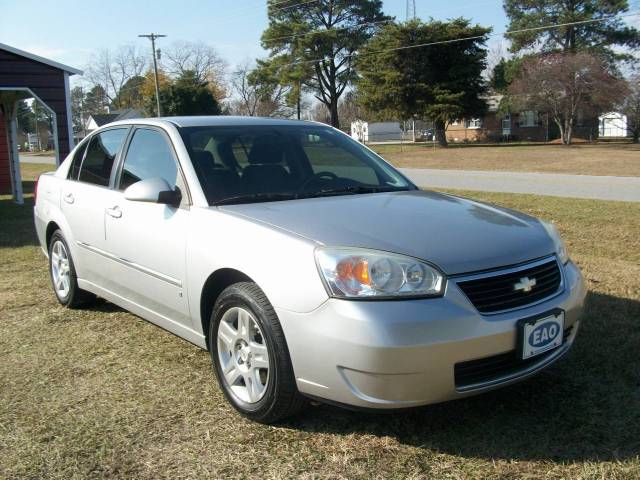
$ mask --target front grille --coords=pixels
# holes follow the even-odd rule
[[[516,374],[525,370],[533,364],[539,363],[553,354],[560,346],[532,358],[522,359],[518,356],[518,352],[514,350],[505,353],[479,359],[458,363],[454,365],[455,383],[457,388],[490,382],[497,379]],[[573,326],[570,326],[563,331],[563,345],[570,336]]]
[[[505,273],[496,272],[487,274],[481,278],[457,282],[459,286],[480,313],[491,313],[525,306],[551,296],[557,292],[561,283],[561,273],[557,262],[554,257],[547,261],[528,268],[519,269]],[[523,279],[535,280],[535,285],[531,287],[530,291],[517,290],[516,285],[521,283]]]

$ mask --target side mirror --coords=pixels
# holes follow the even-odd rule
[[[175,207],[179,206],[182,196],[179,189],[172,190],[166,180],[159,178],[151,178],[139,181],[131,185],[124,191],[124,195],[127,200],[152,203],[166,204]]]

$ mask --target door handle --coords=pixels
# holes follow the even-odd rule
[[[106,209],[106,213],[114,218],[118,218],[122,217],[122,212],[118,206],[114,206],[114,207]]]
[[[72,193],[66,193],[63,198],[65,202],[69,204],[73,204],[74,202],[74,197]]]

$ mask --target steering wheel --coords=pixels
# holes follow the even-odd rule
[[[300,193],[304,191],[308,185],[317,180],[323,178],[331,180],[337,180],[339,177],[335,173],[328,171],[322,171],[314,174],[303,182],[296,193]]]

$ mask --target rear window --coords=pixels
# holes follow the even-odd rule
[[[90,140],[79,175],[79,180],[83,182],[103,186],[108,186],[115,159],[126,137],[128,128],[122,128],[120,129],[110,129],[96,135]]]

